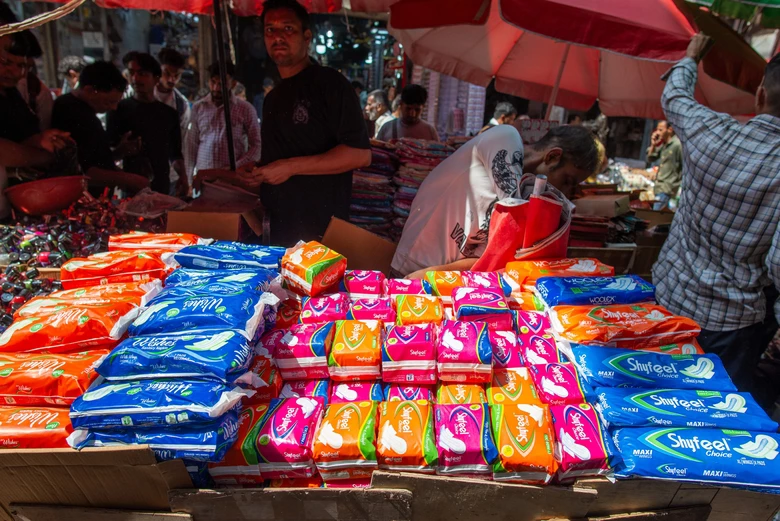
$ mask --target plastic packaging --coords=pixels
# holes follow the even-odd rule
[[[309,398],[316,398],[320,399],[323,405],[327,405],[331,390],[331,382],[327,379],[321,380],[304,380],[285,382],[278,397],[283,399],[304,397]]]
[[[434,406],[435,416],[436,440],[439,458],[438,474],[446,475],[459,474],[475,475],[488,474],[492,472],[492,468],[498,456],[490,426],[489,410],[487,404],[453,405],[446,405],[438,404]]]
[[[597,259],[589,258],[569,258],[565,259],[525,261],[517,261],[508,263],[505,271],[507,275],[523,288],[533,288],[539,278],[546,277],[605,277],[614,276],[614,268],[604,264]]]
[[[26,354],[0,354],[0,398],[4,404],[30,407],[37,406],[69,406],[75,399],[83,394],[98,376],[95,369],[109,352],[101,350],[68,355]]]
[[[301,311],[301,304],[299,300],[295,299],[287,299],[282,301],[277,310],[277,314],[275,326],[279,329],[287,329],[291,327],[295,324],[299,323]]]
[[[431,288],[429,283],[425,280],[397,279],[387,279],[384,284],[384,292],[388,297],[395,298],[402,295],[431,295]]]
[[[106,430],[76,429],[68,438],[69,445],[78,450],[88,447],[111,447],[131,445],[148,445],[153,450],[158,461],[167,461],[175,459],[184,459],[203,462],[217,462],[223,459],[227,450],[237,439],[238,426],[236,412],[230,411],[213,424],[194,427],[157,428],[137,430]]]
[[[355,381],[377,379],[381,378],[381,357],[382,331],[380,321],[364,321],[342,320],[336,322],[332,346],[328,360],[328,365],[331,379],[335,381]]]
[[[238,405],[243,397],[251,395],[252,391],[243,391],[239,388],[231,388],[220,382],[178,379],[174,380],[149,380],[130,382],[109,382],[93,387],[72,403],[70,417],[74,428],[115,429],[135,427],[154,427],[211,423]]]
[[[286,331],[273,353],[274,358],[284,380],[319,379],[329,378],[328,360],[335,328],[331,322],[326,324],[302,324],[296,325]]]
[[[330,403],[345,403],[371,401],[380,402],[386,400],[386,388],[380,382],[342,382],[333,385],[330,395]]]
[[[594,346],[581,346],[574,344],[571,349],[572,353],[571,358],[577,366],[581,377],[593,387],[626,387],[737,391],[718,356],[713,354],[701,355],[665,355],[656,353]]]
[[[780,445],[780,435],[736,430],[680,428],[634,428],[630,429],[617,429],[614,433],[614,440],[622,455],[622,461],[616,471],[617,477],[659,479],[748,488],[756,491],[777,493],[780,488],[780,460],[777,456]]]
[[[431,323],[437,324],[441,323],[444,318],[443,308],[440,301],[437,297],[418,295],[403,295],[396,297],[397,325],[409,325]]]
[[[514,315],[516,330],[521,339],[531,335],[543,335],[549,331],[552,327],[549,319],[545,313],[532,311],[516,311]]]
[[[165,279],[165,288],[173,287],[196,288],[213,283],[234,284],[260,291],[269,291],[273,284],[280,277],[275,270],[259,268],[245,271],[231,270],[199,270],[182,268],[174,271]]]
[[[69,448],[67,438],[73,430],[66,408],[36,407],[25,408],[15,407],[0,407],[0,445],[5,449],[40,449]]]
[[[488,403],[484,385],[480,384],[467,384],[447,382],[442,382],[437,385],[436,403],[444,405],[457,405],[477,403]]]
[[[489,340],[487,327],[484,323],[468,322],[456,322],[446,321],[441,328],[438,341],[437,356],[437,372],[440,380],[464,383],[490,383],[492,370],[492,348]]]
[[[437,361],[436,338],[436,330],[432,324],[420,324],[422,325],[399,326],[390,326],[387,330],[386,339],[382,346],[382,377],[385,382],[404,384],[418,384],[423,385],[436,383],[437,379],[436,366]]]
[[[379,427],[377,439],[377,456],[380,469],[434,473],[438,465],[438,456],[434,431],[434,406],[426,400],[383,401],[380,405]]]
[[[254,487],[263,485],[264,479],[260,473],[258,456],[256,447],[260,420],[269,408],[267,403],[248,406],[242,409],[237,418],[238,429],[235,443],[228,449],[220,462],[209,464],[209,472],[217,484],[229,486],[241,485]]]
[[[493,367],[494,371],[498,371],[510,369],[517,369],[523,367],[523,361],[521,356],[517,338],[514,332],[508,331],[489,331],[489,337],[492,348],[493,358]]]
[[[593,394],[592,389],[580,379],[575,365],[570,363],[550,363],[552,364],[530,366],[529,371],[537,393],[543,403],[550,405],[579,404],[587,401]]]
[[[227,383],[232,383],[246,372],[253,358],[253,352],[242,332],[233,330],[219,331],[197,331],[155,336],[139,336],[125,339],[117,346],[98,368],[99,374],[108,380],[126,380],[176,378],[215,378]]]
[[[185,233],[159,233],[155,234],[138,232],[132,232],[127,234],[117,235],[113,235],[109,237],[108,247],[109,251],[115,251],[122,250],[129,251],[160,250],[177,251],[187,246],[196,245],[207,245],[212,243],[214,239],[205,239],[193,234]]]
[[[542,404],[527,368],[522,368],[514,370],[496,371],[493,375],[492,381],[487,387],[488,402],[492,405],[511,404],[525,404],[540,405]]]
[[[554,455],[560,465],[558,477],[560,481],[567,482],[577,477],[603,475],[611,474],[617,461],[619,461],[619,455],[607,433],[602,427],[595,409],[589,404],[550,406],[556,440]]]
[[[256,356],[253,361],[247,374],[251,374],[253,378],[257,378],[265,384],[260,386],[240,384],[245,387],[249,387],[256,392],[254,395],[243,400],[244,405],[264,403],[267,403],[274,399],[279,397],[283,384],[282,378],[278,370],[275,366],[272,360],[266,357]]]
[[[31,316],[59,311],[58,307],[64,306],[95,303],[99,300],[128,300],[139,306],[146,306],[162,289],[162,283],[156,279],[143,283],[122,283],[88,287],[53,292],[47,296],[36,297],[17,310],[15,317],[24,317]]]
[[[304,243],[299,243],[288,251],[282,260],[281,269],[282,274],[292,289],[299,293],[309,296],[318,296],[336,287],[344,275],[347,261],[343,256],[315,241]]]
[[[687,340],[699,334],[701,330],[696,322],[686,317],[676,316],[661,306],[652,304],[634,305],[588,306],[558,306],[551,309],[550,314],[551,322],[556,333],[566,340],[582,344],[603,344],[625,348],[643,349]]]
[[[94,254],[87,258],[73,259],[63,264],[61,271],[61,278],[63,289],[69,289],[106,284],[143,282],[155,279],[164,279],[171,270],[160,258],[160,252],[148,251],[141,252],[125,251],[116,251]]]
[[[187,246],[172,255],[173,259],[183,268],[198,270],[251,270],[259,268],[270,269],[279,269],[279,248],[250,245],[243,245],[239,243],[218,242],[207,246],[203,245]]]
[[[607,428],[618,427],[687,427],[733,429],[741,429],[753,431],[777,432],[778,426],[755,401],[749,393],[731,393],[725,392],[666,389],[641,390],[626,388],[612,388],[602,387],[595,390],[598,401],[594,404]]]
[[[537,280],[536,290],[547,306],[570,305],[623,305],[655,301],[655,286],[635,275],[620,275],[612,277],[543,277]]]
[[[468,287],[462,287],[454,289],[453,296],[453,306],[457,320],[472,321],[501,321],[501,329],[508,330],[513,330],[512,314],[503,295],[497,291],[488,289],[480,289]]]
[[[428,271],[426,274],[426,279],[431,286],[432,294],[441,298],[443,302],[448,303],[452,301],[452,294],[455,288],[464,286],[463,279],[460,272],[454,271]]]
[[[511,287],[498,272],[487,272],[463,271],[461,274],[464,286],[480,289],[486,289],[494,291],[502,292],[505,297],[511,295]]]
[[[642,350],[647,351],[671,355],[674,354],[705,354],[705,353],[695,338],[692,338],[687,340],[671,344],[659,346],[650,346],[642,348]]]
[[[432,386],[420,385],[412,385],[390,384],[387,389],[387,401],[406,401],[425,400],[431,403],[435,403],[435,393]]]
[[[349,301],[345,293],[337,293],[328,296],[309,298],[304,298],[302,302],[302,307],[300,315],[300,322],[314,324],[328,322],[332,322],[345,319],[349,308]]]
[[[493,480],[498,481],[515,482],[536,485],[545,485],[550,483],[555,474],[557,467],[553,452],[554,442],[551,419],[548,408],[536,405],[520,404],[522,405],[495,405],[490,407],[493,434],[498,450],[498,457],[493,467]]]
[[[377,298],[383,295],[385,277],[383,273],[379,271],[346,270],[338,290],[348,293],[351,299],[366,298],[368,299]]]
[[[364,472],[377,469],[376,439],[378,403],[371,401],[332,404],[327,409],[317,432],[313,448],[314,460],[325,482],[338,479],[352,479],[364,477],[354,475],[351,471],[356,468]]]
[[[377,320],[387,324],[392,324],[396,322],[396,312],[393,306],[392,299],[383,297],[381,298],[363,298],[352,300],[346,318],[350,320]]]
[[[520,354],[523,361],[526,366],[541,365],[566,362],[565,358],[560,351],[552,335],[547,334],[539,335],[530,334],[524,336],[521,340],[521,344],[519,348]]]

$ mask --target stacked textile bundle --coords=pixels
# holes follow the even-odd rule
[[[395,217],[392,222],[391,236],[395,241],[400,237],[414,199],[421,184],[432,170],[453,153],[455,149],[448,145],[436,142],[404,138],[392,142],[396,147],[396,152],[401,162],[401,166],[396,174],[394,181],[397,187],[393,204],[393,210]]]
[[[377,234],[387,236],[390,230],[393,216],[392,204],[395,188],[392,179],[396,172],[399,159],[389,151],[374,147],[372,147],[372,165],[353,172],[352,193],[350,212],[350,222]]]

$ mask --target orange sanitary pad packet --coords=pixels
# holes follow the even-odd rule
[[[366,321],[340,320],[335,323],[335,332],[328,360],[329,371],[331,379],[335,381],[354,381],[370,379],[379,379],[381,375],[381,359],[382,327],[380,322],[375,320]]]
[[[563,339],[580,344],[600,344],[632,349],[642,349],[655,346],[662,346],[686,340],[698,335],[701,329],[696,322],[688,318],[675,315],[660,305],[650,304],[636,304],[632,305],[589,306],[556,306],[551,308],[550,317],[555,332]]]
[[[128,251],[139,250],[156,250],[177,251],[187,246],[198,245],[206,245],[212,243],[213,239],[204,239],[197,235],[188,233],[162,233],[156,234],[140,232],[132,232],[127,234],[117,235],[113,235],[109,237],[109,251],[113,251],[124,250]]]
[[[104,350],[66,355],[32,354],[0,354],[0,400],[9,405],[38,406],[69,406],[75,399],[83,394],[98,375],[95,369],[110,351]]]
[[[261,486],[265,479],[261,477],[256,446],[259,428],[258,423],[268,409],[268,404],[257,404],[245,407],[238,415],[238,436],[236,441],[227,451],[222,461],[218,463],[209,463],[209,473],[217,484],[231,486],[241,485],[246,486]]]
[[[371,471],[377,468],[376,441],[376,427],[378,408],[378,402],[365,401],[360,402],[332,404],[328,407],[318,430],[313,447],[313,456],[317,467],[325,481],[344,479],[362,479],[370,476]]]
[[[597,259],[589,258],[576,258],[572,259],[558,259],[510,262],[506,265],[505,274],[521,287],[530,289],[534,287],[538,278],[545,277],[585,277],[614,276],[614,268],[603,263]]]
[[[543,485],[551,481],[557,470],[553,452],[554,443],[551,419],[548,408],[543,405],[497,405],[491,406],[492,431],[499,455],[493,466],[493,480]]]
[[[301,243],[288,250],[281,263],[281,273],[291,289],[303,295],[312,296],[317,296],[338,285],[345,273],[347,261],[345,257],[315,241]]]
[[[33,449],[68,448],[67,438],[73,430],[70,421],[68,408],[36,407],[25,408],[13,407],[0,407],[0,447],[7,449]]]
[[[160,256],[162,252],[158,251],[146,251],[142,252],[128,251],[114,251],[95,254],[87,258],[72,259],[64,264],[61,269],[62,288],[67,289],[107,284],[141,282],[156,279],[164,279],[169,272],[171,268],[162,261]]]
[[[160,280],[156,279],[147,282],[139,283],[121,283],[79,288],[54,292],[46,296],[36,297],[32,299],[16,311],[15,316],[32,316],[37,314],[58,311],[57,307],[70,303],[89,303],[99,299],[108,300],[130,300],[143,307],[162,290],[162,284]]]
[[[447,382],[440,382],[437,387],[437,403],[443,405],[454,405],[480,403],[487,403],[488,401],[485,392],[485,387],[481,384],[470,384]]]
[[[527,404],[543,405],[537,393],[529,372],[528,368],[519,368],[499,371],[494,371],[491,384],[487,387],[488,402],[492,405]]]
[[[444,319],[444,315],[442,303],[438,297],[421,295],[402,295],[396,297],[397,325],[409,325],[431,323],[440,324]]]
[[[438,454],[435,440],[434,427],[433,405],[427,400],[382,402],[380,406],[379,429],[377,439],[377,455],[380,468],[392,470],[434,473],[438,464]]]
[[[460,272],[456,271],[428,271],[426,274],[426,280],[430,283],[433,295],[440,297],[444,302],[452,302],[452,293],[455,288],[464,286],[463,278]]]

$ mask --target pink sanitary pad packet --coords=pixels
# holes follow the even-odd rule
[[[395,323],[396,319],[396,312],[394,308],[392,299],[388,297],[380,297],[378,298],[358,298],[351,301],[349,310],[347,313],[347,319],[352,320],[377,320],[387,324]]]
[[[336,293],[328,296],[318,297],[304,297],[300,317],[300,323],[316,324],[345,319],[349,308],[349,300],[346,294],[340,293]]]
[[[566,482],[582,476],[592,476],[610,474],[617,459],[617,452],[607,432],[601,425],[596,411],[589,403],[550,406],[550,412],[552,417],[556,440],[554,452],[556,460],[560,463],[558,474],[559,481]]]
[[[490,383],[492,374],[492,349],[488,335],[488,328],[484,323],[470,322],[459,322],[445,321],[439,333],[437,355],[437,371],[440,380],[464,383]]]
[[[297,398],[301,397],[318,398],[322,400],[324,405],[327,405],[330,393],[331,381],[323,378],[323,380],[301,380],[286,382],[283,386],[279,394],[279,398]]]
[[[407,384],[435,384],[437,380],[436,365],[436,328],[431,324],[419,324],[421,325],[398,326],[392,326],[388,328],[386,338],[382,348],[382,377],[385,382]]]
[[[342,403],[372,401],[376,401],[380,402],[385,400],[385,387],[379,382],[334,382],[332,386],[330,397],[330,403]]]
[[[298,324],[285,331],[283,336],[275,350],[274,359],[283,379],[288,380],[324,379],[330,378],[328,367],[328,359],[334,332],[334,323],[324,324]]]
[[[403,295],[431,295],[431,290],[430,285],[427,281],[421,280],[399,279],[389,279],[385,281],[385,295],[392,297]]]
[[[391,384],[388,388],[387,393],[387,401],[407,401],[426,400],[432,403],[435,403],[435,393],[432,386]]]
[[[544,365],[533,365],[529,367],[530,374],[538,394],[542,402],[549,405],[579,404],[584,402],[589,394],[577,373],[576,367],[570,363],[552,363]]]
[[[526,335],[521,335],[519,339],[520,345],[519,349],[523,361],[526,366],[556,363],[561,363],[566,361],[559,350],[554,339],[551,335],[547,334],[540,335],[536,334],[530,334]]]
[[[520,353],[517,337],[515,333],[511,331],[495,331],[489,330],[489,337],[492,348],[493,358],[493,367],[494,371],[517,369],[523,367],[522,359]]]
[[[383,294],[385,279],[384,274],[378,271],[354,270],[347,270],[341,283],[340,290],[349,294],[350,298],[376,298]]]
[[[492,466],[499,455],[493,439],[488,404],[443,405],[434,405],[436,439],[439,458],[439,465],[437,473],[446,475],[459,474],[476,475],[492,473]]]

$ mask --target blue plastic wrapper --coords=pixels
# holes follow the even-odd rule
[[[536,283],[536,290],[547,306],[568,305],[597,305],[630,304],[652,301],[655,299],[655,286],[635,275],[623,275],[612,277],[544,277],[538,279]]]
[[[570,357],[577,366],[581,376],[593,387],[631,387],[655,389],[659,388],[731,391],[737,391],[719,357],[713,354],[697,355],[670,355],[648,352],[614,348],[572,344]]]
[[[149,445],[158,461],[167,461],[175,459],[185,459],[202,462],[220,462],[224,457],[226,452],[236,440],[238,435],[237,412],[231,411],[212,424],[187,427],[165,427],[153,429],[129,430],[107,430],[77,429],[68,438],[69,443],[75,450],[87,447],[105,447],[135,445]]]
[[[780,446],[780,435],[739,430],[700,429],[692,428],[624,428],[615,430],[613,438],[622,456],[622,462],[616,470],[616,476],[626,478],[645,478],[692,482],[715,485],[724,485],[749,488],[765,492],[780,493],[780,458],[777,451]]]
[[[249,271],[225,270],[200,270],[180,268],[171,273],[165,280],[165,287],[197,287],[214,282],[243,285],[256,290],[267,291],[269,285],[279,277],[278,273],[273,270],[260,268]]]
[[[283,254],[279,256],[279,250],[285,250],[275,247],[253,246],[227,242],[218,243],[206,246],[188,246],[175,253],[173,257],[181,267],[199,270],[252,270],[258,268],[278,270],[280,261]]]
[[[215,484],[209,472],[208,463],[204,462],[188,460],[184,460],[185,467],[193,483],[193,488],[214,488]]]
[[[174,378],[213,378],[232,383],[247,370],[253,358],[253,349],[241,332],[232,330],[219,331],[187,332],[169,335],[147,336],[139,336],[125,339],[106,357],[97,369],[98,373],[108,380],[128,380]]]
[[[70,417],[73,428],[106,429],[119,429],[137,427],[150,427],[204,424],[211,423],[240,404],[242,398],[252,393],[219,382],[203,380],[170,379],[166,380],[149,380],[126,382],[106,382],[91,389],[75,400],[71,407]]]
[[[248,292],[259,292],[247,285],[231,283],[217,282],[208,281],[198,285],[165,287],[157,296],[160,299],[203,295],[224,296],[235,296],[244,294]]]
[[[279,298],[269,293],[260,294],[250,289],[235,295],[202,295],[171,297],[156,297],[130,326],[128,332],[130,336],[152,335],[193,330],[224,329],[234,329],[240,331],[248,340],[253,340],[256,334],[261,334],[264,327],[264,308],[277,306]]]
[[[609,388],[603,387],[595,390],[598,401],[594,404],[607,427],[685,427],[735,429],[766,432],[777,432],[778,426],[755,401],[749,393],[731,393],[715,391],[704,391],[669,389],[643,390],[624,388]]]

